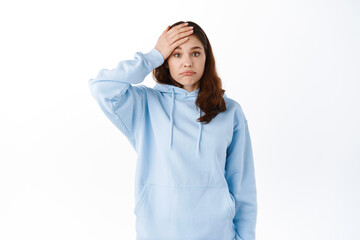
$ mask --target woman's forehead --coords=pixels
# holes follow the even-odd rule
[[[201,42],[198,38],[194,36],[190,36],[188,40],[184,43],[183,43],[174,49],[177,50],[186,50],[203,49],[202,43]]]

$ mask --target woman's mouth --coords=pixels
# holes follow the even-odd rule
[[[184,71],[186,72],[182,72],[181,75],[188,76],[194,75],[196,73],[192,71]]]

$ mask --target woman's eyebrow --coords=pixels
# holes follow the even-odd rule
[[[196,49],[201,49],[202,51],[202,48],[198,46],[194,46],[196,47],[192,47],[191,50]],[[176,47],[175,50],[177,49],[182,50],[181,47]]]

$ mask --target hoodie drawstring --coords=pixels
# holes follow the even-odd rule
[[[171,106],[170,115],[170,141],[170,149],[172,149],[172,145],[173,131],[173,119],[174,105],[175,97],[174,90],[175,89],[171,88],[172,96]],[[199,158],[200,144],[202,129],[202,123],[200,122],[198,122],[199,128],[197,142],[196,156],[197,160]],[[200,118],[202,114],[201,108],[200,111]]]

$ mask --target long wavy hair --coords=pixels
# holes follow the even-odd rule
[[[192,35],[195,35],[201,42],[205,50],[206,57],[205,66],[204,72],[200,80],[200,86],[197,98],[195,102],[197,107],[201,109],[204,114],[196,120],[199,122],[205,122],[205,124],[209,123],[212,119],[216,117],[218,113],[226,111],[226,104],[222,94],[226,91],[222,87],[221,79],[218,75],[216,71],[215,61],[210,42],[202,28],[197,24],[191,21],[187,21],[188,26],[194,26]],[[152,74],[155,81],[160,84],[165,84],[174,85],[183,88],[183,85],[175,81],[171,76],[169,70],[166,66],[167,66],[167,58],[164,63],[160,66],[152,70]],[[171,28],[175,26],[186,22],[182,21],[179,21],[170,26]]]

